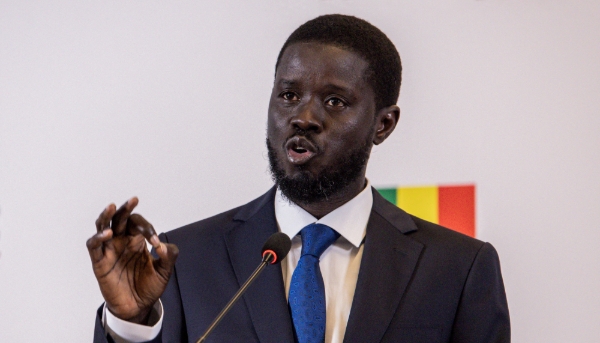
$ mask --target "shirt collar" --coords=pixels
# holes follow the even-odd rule
[[[318,220],[313,216],[302,208],[284,197],[279,189],[277,189],[275,200],[275,216],[281,232],[285,233],[291,238],[295,237],[305,226],[314,223],[319,223],[329,226],[337,232],[356,247],[360,247],[366,232],[367,223],[370,216],[373,202],[373,197],[370,183],[367,179],[367,185],[361,192],[348,202]]]

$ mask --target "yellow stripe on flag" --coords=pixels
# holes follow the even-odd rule
[[[437,186],[427,186],[425,187],[404,187],[398,188],[397,197],[397,204],[401,209],[417,217],[437,224],[439,221],[439,210],[438,201],[439,195]]]

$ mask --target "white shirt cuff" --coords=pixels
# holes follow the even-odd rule
[[[103,322],[105,330],[112,336],[116,343],[139,343],[152,340],[158,336],[162,327],[163,315],[163,308],[160,299],[154,304],[149,321],[150,324],[155,323],[151,326],[143,325],[129,322],[118,318],[106,309],[106,304],[104,305],[102,322]]]

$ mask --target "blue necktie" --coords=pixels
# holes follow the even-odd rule
[[[292,276],[289,294],[289,303],[296,336],[298,343],[324,343],[325,336],[326,314],[325,293],[323,280],[319,265],[320,255],[341,235],[328,226],[321,224],[310,224],[301,230],[302,247],[301,256]]]

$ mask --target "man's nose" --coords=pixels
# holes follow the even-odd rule
[[[323,127],[322,115],[318,107],[319,102],[315,99],[312,99],[302,106],[299,106],[297,114],[294,116],[291,122],[292,125],[295,129],[305,131],[314,131],[315,133],[319,133],[322,131]]]

